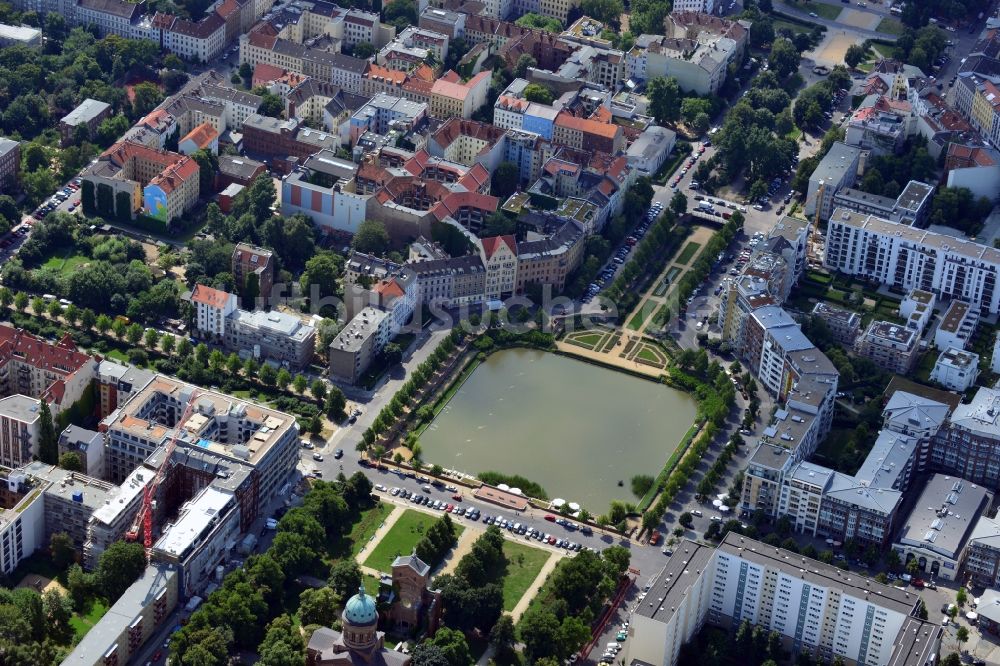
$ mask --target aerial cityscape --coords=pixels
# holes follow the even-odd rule
[[[780,666],[1000,666],[1000,2],[981,0],[0,0],[0,663],[4,666]]]

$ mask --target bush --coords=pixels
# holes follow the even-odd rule
[[[487,471],[478,474],[478,478],[485,483],[496,486],[502,483],[506,484],[511,487],[520,488],[524,494],[530,497],[544,500],[549,498],[546,491],[537,483],[519,475],[506,474],[494,471]]]

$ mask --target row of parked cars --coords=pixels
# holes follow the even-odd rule
[[[81,178],[73,178],[73,180],[35,210],[32,215],[35,219],[41,220],[51,212],[59,205],[74,195],[81,185]],[[80,203],[79,197],[70,206],[69,211],[73,212]]]
[[[579,551],[584,548],[581,544],[546,533],[522,523],[518,523],[501,516],[494,516],[484,515],[481,521],[489,525],[496,525],[501,528],[516,534],[571,551]]]
[[[624,264],[631,250],[648,230],[649,226],[662,212],[662,203],[654,202],[642,221],[625,240],[610,261],[589,286],[583,300],[588,303],[614,276],[617,267]]]

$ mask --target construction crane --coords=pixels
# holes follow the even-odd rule
[[[153,517],[156,492],[166,473],[171,458],[180,435],[181,428],[190,416],[200,392],[196,389],[191,395],[181,417],[177,422],[172,435],[165,448],[164,456],[151,481],[144,487],[141,507],[126,535],[126,541],[133,542],[137,541],[141,529],[143,533],[143,542],[146,554],[147,563],[151,562],[151,556],[153,529]]]

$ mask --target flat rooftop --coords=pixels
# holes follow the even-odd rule
[[[278,311],[252,311],[238,310],[236,315],[240,323],[247,326],[258,330],[266,334],[270,333],[276,336],[285,337],[297,342],[304,341],[314,333],[314,327],[303,323],[297,316]]]
[[[941,323],[939,329],[950,333],[954,333],[958,332],[970,311],[970,305],[963,301],[953,300],[944,315]]]
[[[916,332],[904,326],[890,322],[882,321],[874,321],[870,326],[867,333],[870,338],[874,338],[878,340],[884,340],[904,345],[908,348],[912,347],[915,342],[917,337]]]
[[[924,548],[953,559],[958,557],[981,514],[988,506],[991,496],[986,489],[957,477],[935,474],[927,483],[906,520],[897,540],[902,545]]]
[[[168,527],[154,546],[156,550],[181,560],[193,544],[201,540],[206,531],[214,526],[215,521],[223,514],[234,499],[234,493],[208,486],[182,508],[181,514],[177,521]]]
[[[818,586],[836,589],[857,598],[864,599],[907,616],[912,612],[920,596],[905,589],[883,584],[854,572],[845,571],[835,566],[818,561],[787,550],[771,546],[730,531],[719,546],[718,550],[760,565],[781,570],[788,574]]]
[[[199,447],[227,457],[257,464],[275,443],[283,439],[289,430],[297,428],[295,418],[291,415],[215,391],[202,389],[163,375],[159,375],[104,421],[110,433],[131,433],[143,440],[164,441],[176,428],[180,429],[178,445]],[[169,407],[182,411],[197,391],[196,405],[184,423],[165,423],[157,420],[158,406],[161,402]],[[219,436],[219,424],[224,420],[239,420],[244,427],[237,428],[232,425],[227,429],[232,435],[224,439]],[[245,439],[238,439],[241,429]]]
[[[834,305],[823,302],[817,302],[813,309],[812,314],[818,315],[824,319],[839,322],[848,325],[860,319],[860,315],[853,311]]]
[[[340,332],[330,345],[330,349],[351,352],[356,352],[360,350],[367,339],[377,331],[381,323],[390,314],[386,312],[369,306],[360,311]]]
[[[644,600],[637,605],[635,613],[641,616],[659,620],[666,623],[677,609],[692,586],[709,566],[715,549],[686,539],[675,548],[673,555],[668,559],[664,568],[650,583],[650,589]]]

